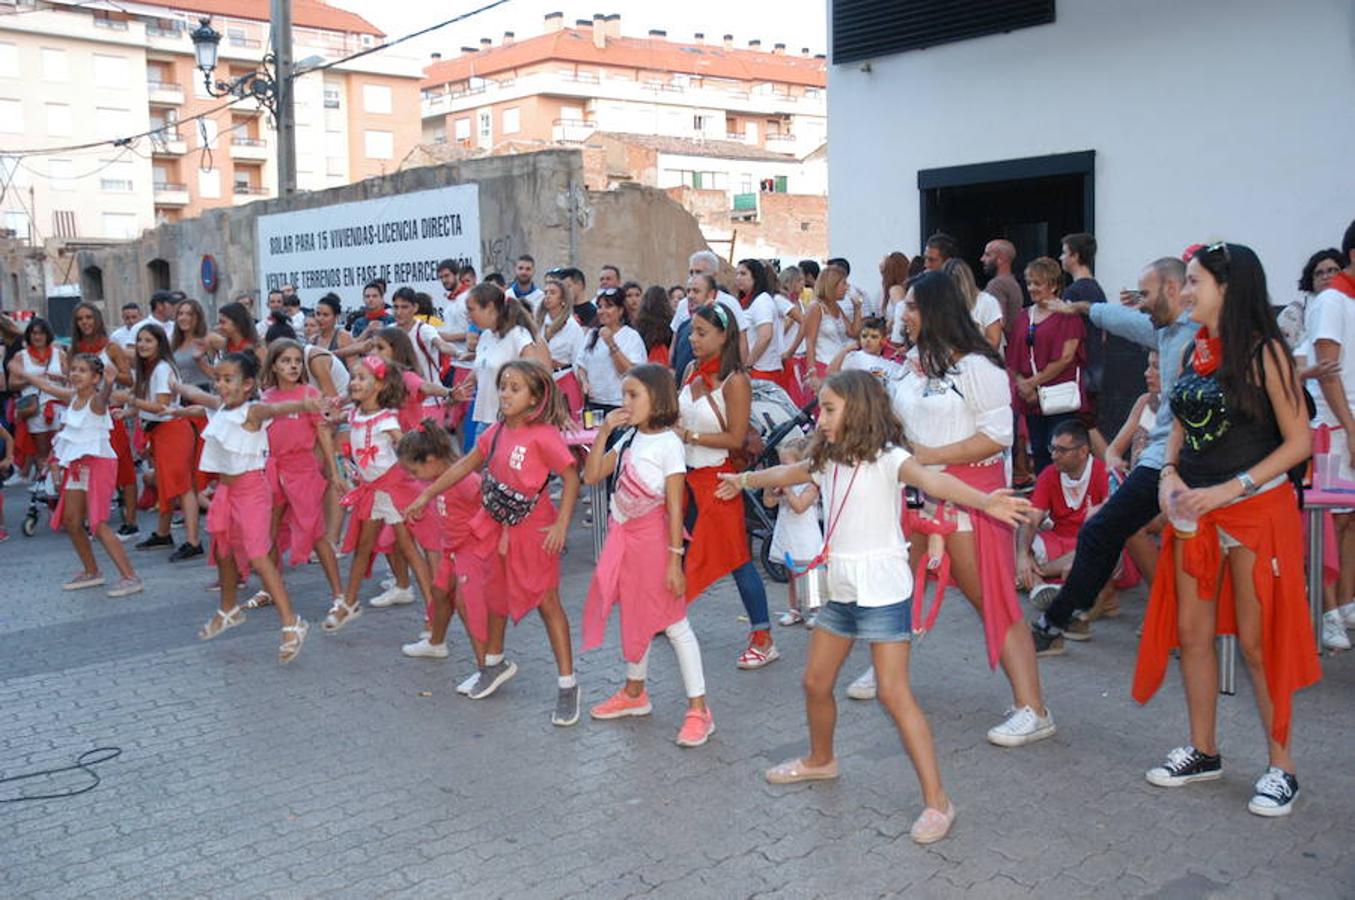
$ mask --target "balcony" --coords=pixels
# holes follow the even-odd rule
[[[181,86],[175,83],[152,80],[147,80],[148,102],[153,105],[159,105],[178,106],[184,103],[185,95]]]
[[[788,133],[767,133],[764,138],[767,149],[780,152],[792,152],[796,144],[796,136]]]
[[[241,35],[228,35],[226,42],[230,47],[249,49],[257,49],[262,47],[262,42],[260,39]]]
[[[596,130],[596,123],[581,120],[562,119],[553,121],[552,140],[559,142],[582,142],[591,137]]]
[[[232,159],[249,162],[266,162],[270,157],[267,142],[263,139],[244,136],[231,137],[230,144],[230,155]]]
[[[154,184],[153,197],[154,205],[158,207],[184,207],[190,203],[190,195],[186,184],[170,182],[157,182]]]
[[[246,184],[234,184],[233,204],[238,206],[268,197],[270,194],[267,188],[262,186]]]
[[[167,157],[176,158],[184,155],[188,150],[187,142],[181,138],[177,132],[171,131],[165,131],[150,136],[152,157]]]

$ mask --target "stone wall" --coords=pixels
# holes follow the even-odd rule
[[[613,191],[587,191],[580,151],[554,149],[541,152],[466,160],[408,170],[325,191],[210,211],[198,218],[161,226],[126,244],[80,252],[77,262],[84,297],[104,303],[106,315],[112,315],[126,301],[145,303],[152,291],[162,286],[182,290],[213,310],[244,292],[257,292],[255,217],[471,182],[479,184],[482,274],[499,269],[511,278],[512,261],[524,251],[536,258],[538,273],[554,265],[578,265],[588,276],[590,284],[603,263],[619,265],[625,277],[648,283],[671,284],[685,279],[687,255],[707,245],[694,218],[662,191],[629,185]],[[220,281],[214,294],[207,294],[199,281],[200,262],[205,253],[216,258]],[[302,296],[307,305],[316,298]]]

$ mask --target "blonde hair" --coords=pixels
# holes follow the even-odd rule
[[[847,279],[845,273],[833,266],[827,266],[821,272],[815,284],[814,290],[816,299],[830,309],[834,315],[842,315],[841,309],[838,307],[836,294],[838,288],[846,283]]]

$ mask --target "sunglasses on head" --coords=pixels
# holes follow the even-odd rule
[[[1230,263],[1231,259],[1227,242],[1220,241],[1208,245],[1203,248],[1201,252],[1206,253],[1216,253],[1221,252],[1226,263]]]

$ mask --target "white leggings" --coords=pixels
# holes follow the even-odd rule
[[[704,696],[705,691],[703,670],[699,645],[695,634],[686,617],[665,629],[665,633],[674,649],[688,699]],[[627,679],[635,681],[644,681],[647,677],[648,662],[653,643],[639,662],[627,664]]]

